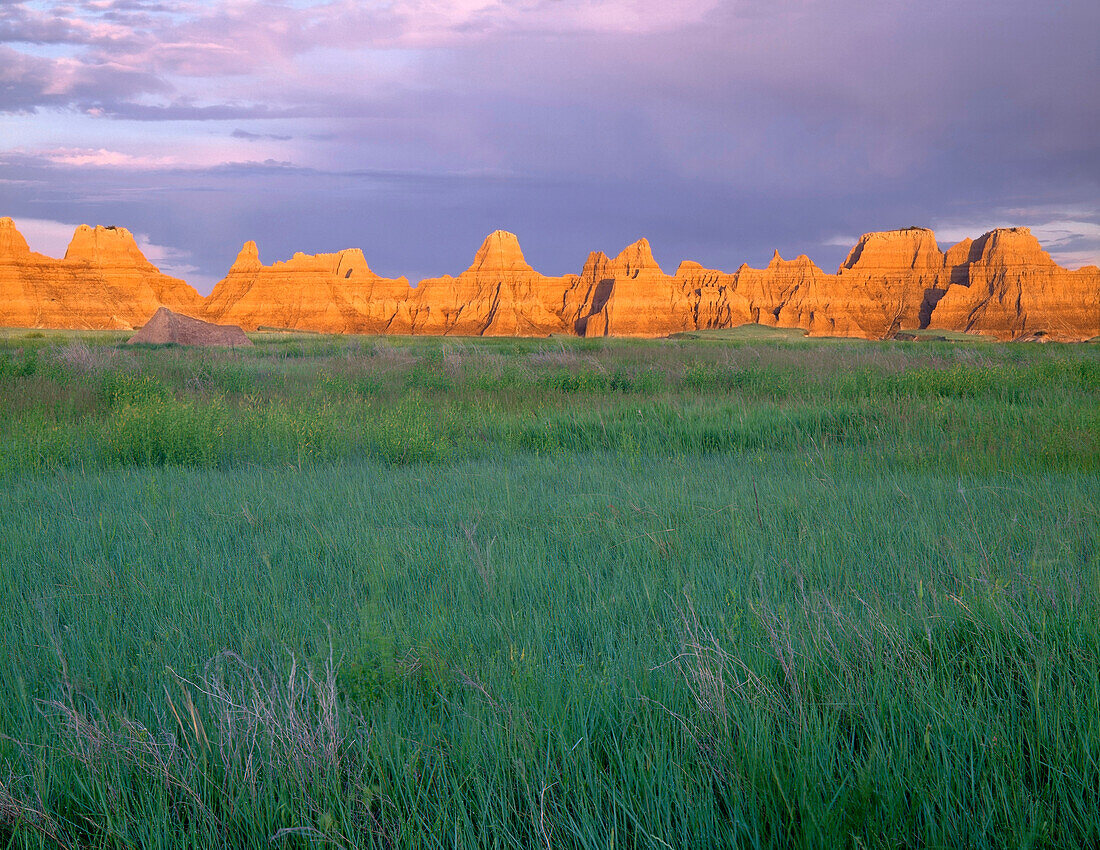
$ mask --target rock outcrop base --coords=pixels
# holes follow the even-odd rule
[[[263,265],[255,242],[246,243],[228,273],[205,299],[183,281],[164,275],[144,257],[127,229],[80,226],[63,260],[32,253],[10,218],[0,219],[0,326],[44,328],[133,328],[147,323],[160,308],[250,331],[265,327],[333,333],[528,336],[560,335],[649,337],[748,324],[804,329],[811,335],[882,339],[924,328],[991,335],[1003,340],[1036,339],[1078,341],[1100,336],[1100,268],[1090,266],[1073,271],[1057,266],[1026,227],[998,229],[941,251],[931,230],[918,228],[864,234],[834,275],[826,273],[804,255],[788,261],[776,254],[764,270],[744,266],[729,274],[685,260],[671,276],[660,269],[645,238],[627,247],[615,259],[594,251],[577,275],[544,277],[526,262],[516,235],[500,230],[487,237],[468,269],[458,275],[423,280],[413,288],[406,278],[386,279],[372,272],[360,249],[314,255],[296,254],[290,260]]]

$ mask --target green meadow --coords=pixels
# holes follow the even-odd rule
[[[4,331],[0,350],[0,847],[737,848],[1073,848],[1100,845],[1100,347],[938,340],[875,343],[750,332],[650,340],[364,338],[257,333],[249,350],[125,346],[125,335]]]

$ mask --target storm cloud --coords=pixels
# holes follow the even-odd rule
[[[245,239],[257,239],[267,262],[300,251],[362,247],[379,272],[415,277],[462,270],[485,233],[499,226],[517,232],[533,265],[551,274],[578,270],[589,249],[615,250],[645,234],[666,267],[687,256],[717,268],[765,262],[775,247],[785,254],[806,252],[828,269],[844,255],[843,241],[867,230],[919,225],[939,227],[943,244],[1001,222],[1033,226],[1057,259],[1074,266],[1100,260],[1100,56],[1100,8],[1093,2],[856,3],[851,0],[719,2],[715,0],[396,0],[392,2],[151,2],[90,0],[80,3],[15,2],[0,6],[0,214],[43,220],[117,221],[187,255],[200,280],[217,279]]]

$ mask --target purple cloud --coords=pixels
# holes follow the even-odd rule
[[[1099,5],[1090,0],[1043,3],[979,0],[964,7],[938,0],[917,7],[838,0],[602,0],[396,0],[383,4],[331,0],[309,4],[258,0],[164,3],[129,0],[85,0],[67,5],[18,2],[0,5],[0,109],[10,131],[0,147],[0,210],[62,221],[73,219],[70,205],[149,233],[158,244],[183,245],[166,228],[192,234],[196,267],[207,277],[222,272],[245,237],[271,239],[264,256],[359,246],[386,271],[414,276],[461,269],[483,234],[499,226],[519,232],[532,262],[552,272],[572,271],[592,247],[613,251],[644,234],[667,266],[686,256],[720,267],[766,262],[772,250],[809,253],[826,267],[844,255],[836,235],[939,221],[952,230],[1002,221],[1045,227],[1066,258],[1100,257],[1095,201],[1100,185]]]
[[[247,141],[274,140],[272,141],[290,141],[293,137],[289,135],[285,135],[266,133],[253,133],[237,128],[230,134],[234,138],[243,139]]]
[[[122,100],[170,90],[168,83],[154,75],[115,64],[91,64],[68,59],[57,59],[34,56],[0,45],[0,112],[29,113],[43,107],[70,107],[80,105],[88,109],[105,94],[113,98]]]
[[[66,14],[59,14],[60,10],[50,14],[28,7],[27,3],[13,2],[0,7],[0,43],[58,44],[79,45],[111,45],[131,38],[133,34],[131,26],[111,22],[95,17],[87,18],[74,14],[73,10],[65,9]]]

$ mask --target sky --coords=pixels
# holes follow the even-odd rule
[[[244,241],[256,240],[263,262],[358,246],[376,273],[417,279],[465,270],[485,235],[498,228],[517,232],[529,263],[547,275],[578,272],[590,250],[613,254],[645,235],[666,272],[687,258],[725,271],[803,252],[832,271],[861,233],[917,225],[935,228],[941,247],[999,226],[1030,226],[1055,259],[1070,268],[1100,263],[1100,6],[1095,0],[908,0],[239,0],[70,0],[0,0],[0,214],[13,217],[34,249],[60,257],[77,223],[125,225],[156,264],[206,292],[225,274]]]

